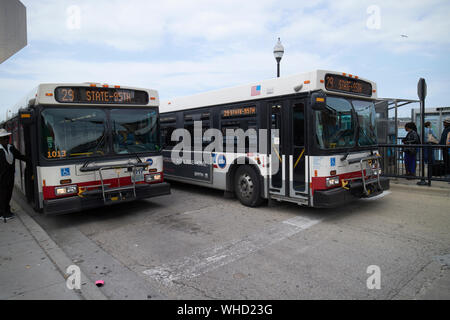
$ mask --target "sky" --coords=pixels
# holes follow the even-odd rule
[[[430,108],[449,106],[450,70],[450,0],[369,1],[283,0],[228,0],[224,1],[208,0],[21,0],[27,9],[28,46],[0,65],[0,121],[5,118],[6,111],[40,83],[53,82],[95,82],[157,89],[162,100],[269,79],[276,76],[276,62],[273,55],[273,49],[279,36],[286,51],[281,62],[281,77],[321,69],[350,73],[377,82],[379,97],[417,99],[417,81],[422,77],[426,79],[428,87],[426,106]],[[399,116],[410,116],[409,106],[399,111]]]

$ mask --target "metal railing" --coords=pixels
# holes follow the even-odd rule
[[[387,177],[391,177],[411,179],[417,179],[431,186],[431,181],[443,181],[450,182],[450,146],[430,144],[411,145],[397,144],[379,144],[379,151],[383,159],[382,161],[383,175]]]

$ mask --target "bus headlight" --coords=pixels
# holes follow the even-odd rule
[[[77,192],[77,186],[66,186],[64,187],[55,187],[55,195],[58,196],[62,196],[70,194],[76,194]]]
[[[162,175],[159,173],[155,173],[157,174],[150,174],[145,176],[145,181],[148,183],[159,181],[162,179]]]
[[[326,179],[326,186],[329,187],[338,186],[340,184],[339,177],[330,177]]]

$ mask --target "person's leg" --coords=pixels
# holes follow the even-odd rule
[[[2,217],[6,216],[7,211],[6,200],[6,186],[3,184],[5,183],[0,183],[0,217]]]
[[[416,155],[411,155],[410,166],[410,171],[412,176],[415,176],[416,172]]]
[[[404,160],[406,172],[406,175],[410,175],[411,171],[410,173],[410,156],[409,154],[405,152],[404,155]]]
[[[5,187],[4,204],[4,209],[6,216],[10,216],[12,215],[10,205],[10,203],[12,196],[14,185],[14,174],[13,172],[9,172],[4,176],[6,176]]]

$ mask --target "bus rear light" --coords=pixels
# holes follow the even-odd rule
[[[63,196],[72,194],[76,194],[78,193],[77,186],[66,186],[64,187],[55,187],[55,195],[58,196]]]
[[[90,87],[96,87],[96,84],[90,84]]]
[[[332,170],[331,172],[330,170],[330,175],[332,176],[336,175],[337,171],[336,173],[336,170]]]
[[[66,179],[64,180],[60,180],[60,184],[62,185],[67,184],[71,184],[72,182],[72,180],[70,179]]]
[[[109,85],[108,84],[104,84],[103,87],[105,88],[109,88]]]
[[[152,101],[156,100],[156,97],[150,97],[150,100],[154,100]]]
[[[358,79],[360,77],[356,76],[355,75],[355,79]]]
[[[371,91],[374,93],[376,93],[376,90]]]
[[[330,177],[326,179],[326,185],[327,187],[331,187],[338,186],[340,183],[339,177]]]
[[[324,83],[325,81],[324,80],[320,80],[320,83]]]
[[[305,82],[304,80],[304,84],[310,84],[310,80],[306,80]]]
[[[115,85],[115,86],[113,87],[117,89],[121,87],[119,85]]]
[[[53,96],[53,93],[47,93],[44,95],[49,96]]]

